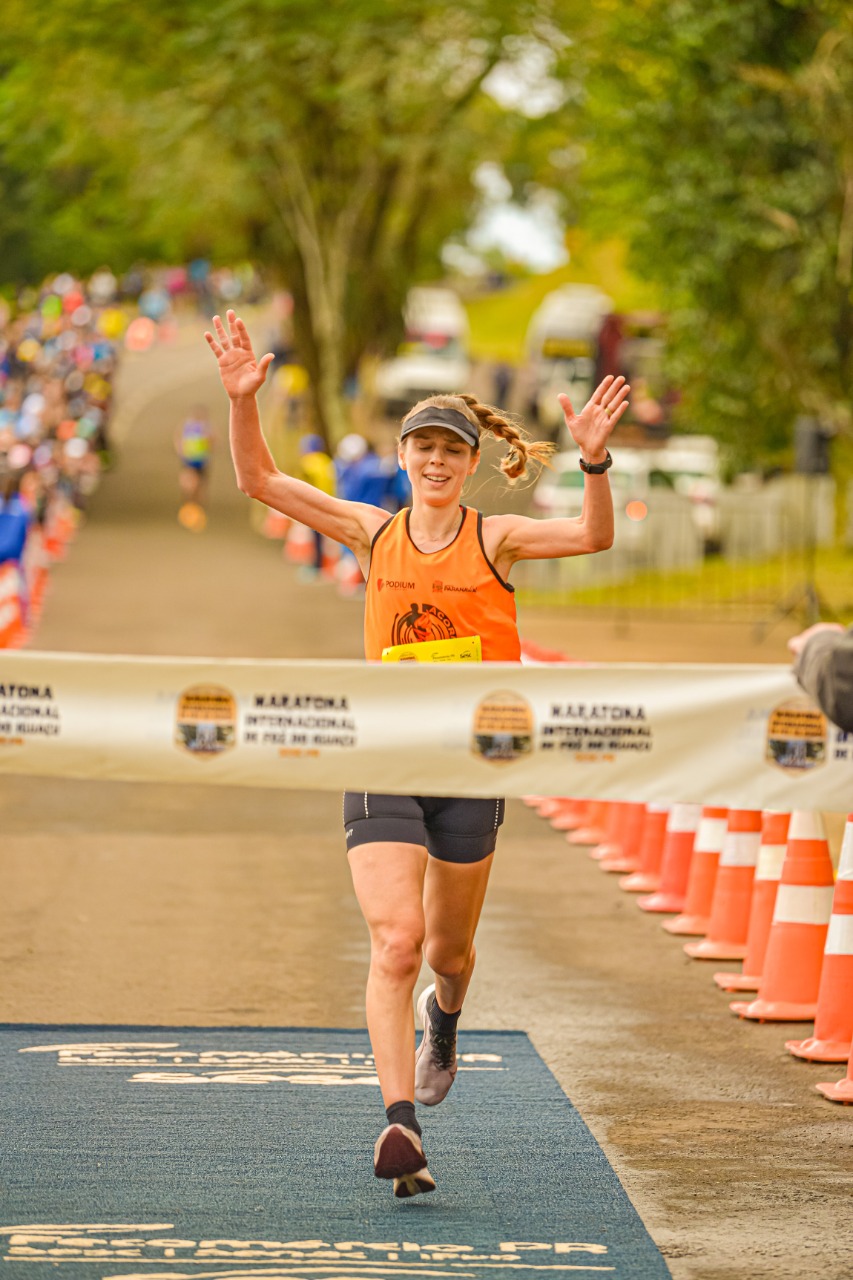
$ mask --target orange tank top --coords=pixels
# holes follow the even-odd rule
[[[365,602],[365,655],[368,660],[380,660],[383,648],[413,642],[480,635],[483,661],[521,661],[513,587],[502,579],[486,556],[482,535],[482,513],[462,506],[463,518],[455,538],[448,546],[432,553],[418,550],[409,532],[410,509],[402,510],[383,525],[373,539]]]

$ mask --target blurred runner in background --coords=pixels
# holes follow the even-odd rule
[[[207,407],[200,404],[194,406],[176,433],[175,446],[180,462],[179,482],[183,503],[179,512],[179,521],[186,527],[199,532],[206,525],[206,510],[208,491],[209,468],[215,441]]]

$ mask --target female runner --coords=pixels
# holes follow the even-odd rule
[[[428,639],[480,636],[484,661],[520,661],[513,590],[506,579],[515,561],[592,553],[612,546],[613,508],[606,471],[611,461],[605,442],[626,408],[629,388],[622,377],[606,377],[577,416],[565,394],[559,398],[569,432],[580,449],[580,467],[588,474],[581,517],[539,520],[511,514],[486,516],[459,504],[463,486],[480,464],[480,435],[486,430],[508,443],[501,468],[510,481],[525,475],[528,460],[545,461],[553,446],[528,440],[516,425],[469,395],[436,396],[418,403],[402,420],[398,457],[412,484],[412,506],[391,518],[380,508],[335,498],[278,470],[263,437],[255,398],[274,356],[255,358],[245,325],[229,310],[227,327],[214,316],[215,334],[205,333],[230,401],[230,442],[238,485],[244,493],[352,549],[366,578],[365,647],[367,660],[379,660],[385,647]],[[373,1150],[376,1177],[392,1180],[400,1199],[433,1190],[414,1102],[433,1107],[444,1099],[456,1075],[456,1026],[475,963],[474,940],[503,813],[503,800],[345,793],[344,824],[354,889],[370,934],[371,955],[366,1002],[367,1022],[388,1122]],[[419,998],[416,1011],[424,1032],[416,1054],[411,1000],[424,955],[436,979]]]

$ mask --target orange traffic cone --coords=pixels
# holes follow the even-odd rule
[[[820,814],[796,810],[792,815],[787,846],[766,953],[764,970],[757,998],[750,1003],[734,1002],[729,1007],[743,1017],[760,1021],[789,1021],[812,1020],[816,1015],[821,969],[833,898],[833,868]]]
[[[760,845],[761,811],[733,809],[728,814],[727,830],[720,857],[706,938],[684,945],[686,955],[699,959],[743,959],[745,952],[754,877]]]
[[[817,1002],[817,1009],[813,1035],[805,1040],[786,1042],[786,1048],[795,1056],[813,1061],[834,1062],[846,1061],[850,1055],[853,1036],[853,815],[848,815],[846,824],[825,949]]]
[[[614,801],[609,804],[605,829],[604,839],[596,844],[589,852],[589,856],[597,861],[614,853],[621,853],[622,843],[626,826],[629,807],[627,803]]]
[[[6,562],[0,569],[0,648],[14,649],[22,647],[27,637],[26,616],[24,598],[24,585],[17,566],[12,562]]]
[[[757,991],[760,985],[779,881],[785,854],[790,814],[785,812],[765,811],[762,816],[762,832],[753,888],[745,956],[741,973],[723,972],[714,975],[714,981],[723,991]]]
[[[695,837],[701,816],[701,806],[693,804],[674,804],[668,816],[661,868],[659,889],[648,897],[638,899],[638,904],[643,911],[658,913],[677,913],[683,910],[686,896],[686,890]]]
[[[703,807],[702,814],[694,844],[693,858],[691,862],[684,911],[680,916],[662,923],[663,929],[675,935],[704,935],[708,929],[719,860],[727,828],[727,808]]]
[[[645,804],[629,802],[624,805],[625,810],[619,843],[615,849],[600,859],[599,866],[602,871],[610,873],[626,873],[636,870],[639,865],[639,853],[645,814]]]
[[[560,811],[561,806],[566,802],[561,797],[542,797],[537,805],[535,806],[537,814],[544,819],[549,820],[555,814]]]
[[[550,819],[551,825],[556,831],[573,831],[583,826],[587,823],[591,807],[591,802],[582,800],[568,799],[563,802],[563,807]]]
[[[591,802],[588,820],[586,824],[569,833],[566,837],[569,844],[576,845],[596,845],[605,839],[605,830],[609,808],[609,802],[603,801]]]
[[[660,867],[663,854],[669,810],[668,806],[646,805],[638,857],[638,869],[622,879],[619,884],[624,891],[650,893],[659,888],[660,878]]]
[[[521,638],[520,642],[522,662],[528,665],[541,665],[555,663],[567,663],[573,660],[563,652],[547,648],[525,638]]]
[[[816,1089],[827,1099],[847,1104],[853,1103],[853,1053],[851,1051],[847,1077],[833,1083],[825,1082],[816,1084]]]

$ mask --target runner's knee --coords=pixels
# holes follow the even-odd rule
[[[409,978],[414,983],[420,970],[422,960],[423,928],[413,923],[409,928],[398,924],[393,926],[374,928],[371,934],[371,967],[380,971],[386,976],[401,981]]]
[[[474,955],[473,947],[464,948],[450,940],[428,940],[424,947],[424,954],[429,966],[436,975],[450,980],[457,979],[468,972]]]

